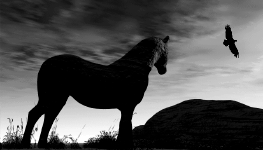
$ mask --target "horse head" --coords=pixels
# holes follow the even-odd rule
[[[162,38],[162,43],[164,44],[161,44],[161,48],[159,52],[159,57],[155,63],[154,65],[157,69],[159,74],[162,75],[166,73],[167,71],[166,64],[167,66],[168,55],[168,51],[167,44],[169,40],[169,36],[166,36],[163,40]]]

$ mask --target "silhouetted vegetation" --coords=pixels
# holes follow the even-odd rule
[[[78,138],[74,139],[71,135],[64,135],[64,137],[63,138],[59,138],[59,134],[56,132],[58,119],[56,118],[50,134],[48,137],[48,146],[49,148],[58,149],[64,149],[68,148],[73,149],[83,149],[77,141],[81,133],[79,134]],[[95,137],[89,139],[83,144],[83,148],[109,148],[114,149],[116,145],[117,135],[118,135],[118,131],[113,131],[113,127],[108,131],[102,130],[104,131],[100,131],[100,135],[98,135]],[[0,148],[11,149],[18,149],[22,148],[21,142],[23,137],[23,130],[24,128],[22,118],[20,127],[18,124],[16,131],[14,128],[14,125],[12,125],[13,121],[13,119],[8,118],[10,124],[7,128],[8,131],[6,135],[4,136],[3,143],[0,143]],[[135,147],[134,149],[149,149],[151,148],[146,148],[146,146],[141,144],[145,144],[145,140],[141,140],[134,143]],[[31,137],[33,137],[35,142],[33,145],[32,142],[30,148],[37,148],[37,144],[34,135],[38,130],[38,127],[35,127],[32,133]]]
[[[21,148],[21,143],[23,136],[23,122],[21,118],[21,123],[20,127],[18,124],[16,130],[14,129],[14,125],[12,125],[13,121],[14,120],[10,118],[6,118],[9,120],[9,124],[11,124],[7,127],[7,131],[6,134],[3,139],[3,143],[1,143],[1,146],[4,148],[10,149],[13,148]],[[30,137],[33,137],[35,139],[33,135],[34,135],[34,133],[38,131],[38,127],[36,127],[32,132],[32,136]]]
[[[81,149],[81,147],[77,142],[78,139],[79,138],[75,139],[70,135],[64,135],[64,137],[63,138],[59,138],[59,134],[56,132],[57,124],[58,119],[56,119],[54,125],[50,134],[48,137],[48,146],[49,148],[60,149],[70,148],[73,149]],[[13,120],[13,119],[8,118],[9,120],[10,125],[7,128],[8,131],[7,132],[5,136],[4,135],[3,143],[0,143],[0,146],[2,146],[2,148],[11,149],[18,148],[22,148],[21,142],[23,137],[23,127],[24,129],[22,118],[21,121],[21,126],[17,125],[17,129],[15,131],[14,126],[13,124],[12,126]],[[33,136],[35,143],[32,145],[31,143],[31,148],[35,148],[37,147],[36,140],[34,137],[34,134],[38,131],[38,127],[36,127],[33,131],[31,137],[32,138]],[[68,140],[68,139],[72,141],[70,143]]]
[[[85,141],[85,143],[83,147],[86,148],[115,148],[115,144],[117,139],[116,136],[117,138],[117,132],[115,131],[108,131],[110,132],[104,131],[100,131],[100,135],[99,135],[96,137],[91,138],[87,141]]]
[[[253,144],[245,146],[241,144],[236,143],[236,144],[225,145],[221,145],[218,143],[209,143],[197,145],[193,145],[190,143],[185,143],[185,145],[182,145],[174,143],[170,143],[168,142],[166,146],[172,146],[173,150],[175,145],[179,148],[190,150],[217,150],[236,149],[259,150],[263,148],[263,146],[259,146],[255,147]],[[52,130],[48,138],[48,147],[55,149],[64,149],[68,148],[73,149],[83,149],[77,141],[81,133],[79,134],[78,138],[74,139],[71,135],[66,135],[65,134],[63,138],[59,138],[59,134],[56,132],[58,119],[56,119],[52,128]],[[109,131],[100,131],[100,135],[89,139],[83,144],[83,148],[101,148],[105,149],[107,148],[114,149],[116,142],[116,138],[118,134],[118,131],[113,131],[113,128],[110,128]],[[13,124],[13,119],[9,118],[8,117],[10,125],[7,127],[7,131],[2,143],[0,143],[0,148],[11,149],[17,149],[21,148],[21,143],[23,135],[23,130],[24,128],[22,118],[21,121],[21,126],[17,125],[16,131]],[[145,149],[147,150],[155,148],[164,148],[163,145],[165,143],[159,143],[143,139],[138,140],[134,140],[134,149],[138,149],[140,150]],[[38,127],[35,127],[32,133],[31,137],[34,138],[35,143],[30,145],[32,149],[37,147],[36,141],[33,135],[38,131]]]

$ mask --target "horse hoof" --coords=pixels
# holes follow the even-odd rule
[[[21,142],[21,148],[30,148],[31,146],[30,142]]]
[[[39,142],[37,146],[39,147],[37,148],[44,148],[44,149],[48,148],[47,145],[47,143],[45,143]]]

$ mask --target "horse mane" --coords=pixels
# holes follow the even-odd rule
[[[145,68],[151,69],[155,63],[159,58],[162,52],[163,52],[161,47],[165,46],[164,45],[161,38],[156,37],[152,37],[150,38],[144,39],[131,49],[131,50],[118,60],[108,66],[128,67],[131,67],[143,70],[147,69]]]

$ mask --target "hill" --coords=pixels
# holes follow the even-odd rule
[[[258,147],[263,147],[263,110],[258,108],[254,108],[232,100],[212,100],[192,99],[164,109],[158,112],[147,121],[145,125],[138,126],[133,129],[134,140],[142,140],[150,142],[154,147],[159,148],[209,148],[213,149],[236,148],[246,148],[248,149]]]

